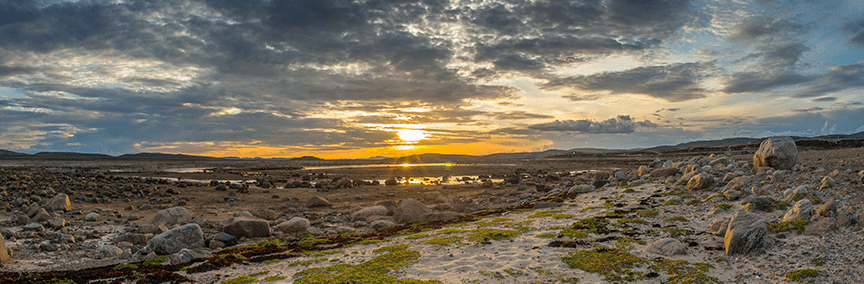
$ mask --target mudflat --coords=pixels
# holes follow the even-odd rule
[[[449,283],[570,283],[634,281],[638,282],[745,283],[800,281],[860,283],[862,279],[862,210],[863,148],[800,151],[793,169],[755,167],[752,153],[687,153],[656,155],[570,157],[520,160],[401,163],[318,161],[3,161],[0,175],[5,213],[0,218],[9,260],[2,262],[1,283],[50,283],[66,279],[78,283],[97,280],[146,283],[163,281],[209,283],[249,283],[253,282],[322,283],[325,270],[340,281],[361,283],[372,279],[409,280]],[[154,239],[169,240],[190,225],[200,231],[200,239],[167,253]],[[370,265],[382,269],[363,271]]]

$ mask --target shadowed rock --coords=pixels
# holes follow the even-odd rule
[[[748,254],[763,246],[765,242],[764,238],[767,233],[767,225],[764,219],[755,214],[744,211],[739,211],[731,219],[724,238],[724,247],[727,255],[740,254]]]
[[[656,241],[652,243],[645,247],[642,251],[661,255],[666,256],[681,255],[686,254],[686,246],[680,241],[676,239],[672,238],[665,238]]]
[[[144,250],[150,252],[154,252],[160,255],[165,255],[172,254],[186,248],[198,248],[203,247],[204,243],[203,233],[199,225],[194,223],[190,223],[167,231],[152,238],[147,244]]]
[[[65,194],[58,194],[53,198],[46,202],[45,209],[52,211],[57,211],[57,212],[61,211],[65,212],[71,210],[71,203],[68,196]]]
[[[397,223],[406,223],[412,221],[417,220],[424,214],[430,212],[426,205],[414,199],[407,199],[399,202],[394,212],[394,218]]]
[[[11,258],[10,257],[7,252],[7,247],[5,243],[5,238],[0,233],[0,262],[5,262],[9,260]]]
[[[239,238],[240,237],[246,237],[250,238],[270,236],[270,227],[266,220],[256,218],[240,217],[235,217],[221,223],[224,232]]]

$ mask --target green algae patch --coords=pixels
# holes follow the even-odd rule
[[[684,217],[680,216],[676,216],[674,217],[670,217],[666,219],[663,220],[663,222],[689,222],[689,220]]]
[[[548,238],[550,239],[558,237],[556,233],[542,233],[537,235],[534,237],[541,238]]]
[[[356,243],[358,245],[368,245],[380,243],[385,242],[389,241],[388,240],[376,239],[365,239],[367,240],[362,240]]]
[[[636,211],[636,215],[640,217],[654,217],[658,215],[660,213],[656,210],[652,209],[640,209]]]
[[[449,244],[456,243],[460,242],[464,238],[457,236],[451,236],[449,237],[435,238],[427,240],[421,243],[422,244],[429,244],[441,247],[445,246]]]
[[[471,233],[468,237],[469,240],[474,241],[480,244],[487,242],[491,240],[504,240],[508,239],[513,238],[521,234],[521,232],[516,230],[485,229],[478,229]]]
[[[819,271],[814,269],[803,269],[799,270],[796,270],[787,272],[786,275],[786,280],[789,281],[793,281],[798,282],[802,281],[807,278],[815,278],[819,276]]]
[[[242,276],[234,278],[227,280],[221,281],[220,284],[244,284],[253,283],[258,281],[258,277],[246,276]]]
[[[683,204],[678,200],[674,199],[671,199],[662,204],[661,206],[671,206]]]
[[[628,224],[628,223],[641,224],[646,225],[650,223],[646,220],[634,218],[622,218],[617,221],[619,225]]]
[[[572,253],[569,256],[562,258],[563,262],[569,265],[570,268],[579,269],[587,272],[600,274],[607,281],[633,281],[644,278],[642,272],[634,271],[631,269],[641,266],[649,261],[643,258],[632,255],[626,251],[618,249],[602,247],[597,247],[591,250],[583,250]]]
[[[802,219],[798,219],[779,223],[769,223],[768,228],[773,232],[788,232],[794,230],[800,235],[804,233],[806,225],[811,221]]]
[[[716,277],[711,277],[706,274],[713,266],[706,263],[691,263],[685,260],[674,260],[660,259],[650,268],[665,272],[671,277],[664,283],[683,284],[698,284],[721,283]]]
[[[288,277],[283,276],[275,275],[273,276],[269,276],[263,279],[263,281],[268,282],[272,282],[286,279]]]
[[[346,264],[340,264],[324,267],[307,269],[294,274],[295,279],[294,283],[303,284],[315,284],[360,283],[407,283],[411,284],[430,283],[443,283],[437,280],[424,280],[402,279],[397,278],[394,274],[401,272],[402,268],[415,263],[420,256],[419,252],[410,250],[398,249],[393,246],[389,246],[393,249],[384,254],[358,265]]]
[[[160,265],[165,262],[168,258],[168,256],[161,256],[154,258],[145,260],[142,264],[142,266],[153,266]]]
[[[329,242],[329,239],[323,238],[304,237],[296,244],[300,246],[306,247]]]
[[[437,232],[436,235],[449,234],[453,234],[470,232],[470,230],[469,230],[449,228],[447,229],[443,229]]]
[[[288,264],[288,267],[304,266],[308,266],[317,263],[328,261],[328,259],[326,258],[319,258],[317,259],[313,259],[309,260],[292,262],[293,263]]]

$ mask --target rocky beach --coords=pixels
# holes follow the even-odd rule
[[[0,170],[0,191],[4,212],[0,218],[0,283],[567,283],[788,283],[861,283],[864,279],[864,211],[861,205],[864,200],[864,147],[802,148],[790,137],[772,137],[758,145],[658,154],[616,154],[475,163],[421,165],[334,166],[321,161],[286,162],[270,161],[140,162],[134,163],[7,160]]]

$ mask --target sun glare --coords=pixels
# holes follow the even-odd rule
[[[398,137],[403,141],[408,142],[416,142],[421,140],[426,139],[428,134],[424,131],[422,130],[406,129],[402,129],[397,132]]]

